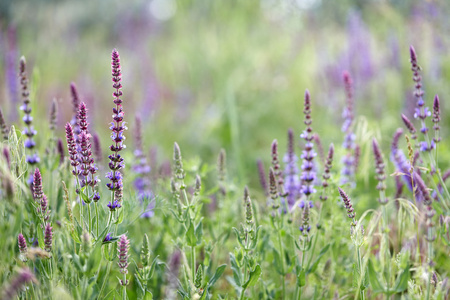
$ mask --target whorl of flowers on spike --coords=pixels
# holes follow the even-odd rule
[[[48,223],[45,228],[44,233],[44,242],[45,248],[44,250],[48,252],[51,252],[52,248],[52,238],[53,234],[52,232],[52,228],[50,224],[51,223]]]
[[[326,161],[324,167],[324,172],[322,176],[323,180],[322,183],[323,189],[324,191],[320,197],[321,201],[326,201],[328,198],[326,194],[325,195],[325,190],[328,186],[328,180],[329,180],[331,176],[330,174],[332,166],[334,154],[334,146],[335,145],[331,144],[330,145]]]
[[[272,208],[275,212],[276,209],[277,211],[280,206],[280,205],[277,199],[278,199],[279,195],[276,177],[275,173],[272,167],[270,167],[269,172],[269,193],[272,200]]]
[[[57,152],[60,158],[59,164],[60,163],[61,165],[64,161],[64,158],[65,156],[63,142],[61,138],[58,138],[57,143]]]
[[[268,190],[266,175],[263,162],[259,159],[257,162],[258,173],[259,177],[260,184],[263,190],[266,197],[270,196],[269,195],[269,188]]]
[[[66,141],[68,148],[69,158],[71,165],[73,168],[72,173],[74,176],[78,176],[81,172],[78,168],[78,167],[80,163],[78,157],[77,145],[76,143],[74,134],[72,126],[68,122],[65,127],[66,135]]]
[[[422,89],[422,79],[420,73],[421,68],[418,64],[417,57],[414,47],[410,45],[410,55],[411,69],[413,73],[413,79],[415,86],[414,95],[416,99],[416,106],[414,116],[414,118],[421,120],[421,124],[422,126],[420,130],[425,136],[429,130],[426,126],[425,119],[430,116],[431,116],[431,112],[428,107],[425,107],[425,102],[423,98],[424,91]],[[429,151],[434,149],[435,145],[433,139],[429,145],[426,141],[420,142],[420,151]]]
[[[124,234],[119,238],[118,245],[118,256],[119,260],[118,265],[122,274],[127,274],[128,272],[127,267],[128,269],[128,262],[129,254],[128,256],[129,245],[129,241],[126,235]]]
[[[305,91],[304,106],[304,111],[305,118],[304,123],[306,127],[305,131],[299,136],[304,139],[306,143],[303,151],[301,157],[303,160],[302,167],[301,165],[302,173],[300,179],[302,184],[301,193],[305,194],[308,198],[312,194],[316,192],[314,188],[314,181],[316,180],[316,176],[314,162],[314,158],[316,154],[314,150],[314,144],[312,143],[313,137],[311,123],[312,125],[310,95],[308,90]]]
[[[286,198],[290,210],[296,201],[300,196],[300,191],[301,185],[299,175],[299,170],[297,164],[298,158],[294,150],[294,137],[293,130],[289,128],[288,133],[288,148],[284,158],[285,165],[284,176],[284,187],[287,194]]]
[[[28,82],[26,70],[26,62],[24,57],[22,56],[20,60],[20,74],[21,92],[23,100],[23,105],[19,108],[25,113],[23,120],[26,126],[22,133],[23,135],[28,136],[24,143],[25,147],[33,154],[27,155],[26,161],[31,165],[39,163],[40,159],[37,153],[33,150],[36,144],[32,137],[36,135],[37,131],[33,129],[32,122],[33,118],[31,117],[31,113],[32,109],[30,105],[29,93],[28,86]]]
[[[112,170],[105,176],[112,182],[107,183],[107,187],[114,193],[114,198],[120,202],[123,194],[123,190],[122,175],[120,171],[124,166],[124,158],[118,153],[126,147],[123,143],[125,139],[123,132],[127,129],[123,121],[124,113],[122,106],[122,100],[121,98],[122,94],[121,73],[120,60],[118,51],[115,48],[112,53],[112,75],[113,87],[115,90],[113,93],[114,100],[113,101],[116,106],[113,109],[113,122],[111,123],[110,130],[112,131],[111,138],[113,143],[110,147],[111,152],[113,153],[108,156],[110,160],[109,167]]]
[[[356,215],[354,211],[354,209],[352,205],[351,200],[347,194],[340,188],[338,188],[339,193],[344,203],[344,205],[347,211],[348,217],[353,220],[352,221],[351,226],[355,227],[357,226]]]
[[[92,155],[91,146],[90,140],[88,134],[83,130],[80,135],[80,151],[79,155],[80,161],[80,167],[81,173],[80,171],[81,179],[81,187],[88,186],[95,187],[99,181],[97,177],[94,177],[94,175],[97,171],[97,168],[95,167],[94,160]]]
[[[9,129],[8,128],[5,121],[2,111],[0,107],[0,132],[4,141],[8,140]]]
[[[277,181],[277,184],[279,191],[280,198],[286,196],[284,189],[284,179],[283,179],[281,167],[279,163],[278,154],[278,144],[277,140],[273,140],[271,147],[272,165],[272,169],[273,167],[275,177]]]
[[[56,99],[53,99],[51,106],[50,113],[50,127],[49,125],[50,130],[54,131],[56,128],[57,116],[58,112],[58,108]]]
[[[18,237],[18,241],[19,251],[21,255],[21,260],[25,262],[26,260],[27,262],[26,254],[27,256],[27,245],[25,237],[21,234],[19,234]]]
[[[135,147],[134,153],[135,159],[135,163],[133,167],[133,170],[136,175],[136,177],[134,181],[134,185],[136,189],[138,200],[142,202],[146,199],[150,199],[152,197],[152,193],[150,189],[149,174],[151,169],[147,162],[147,159],[143,152],[142,139],[142,135],[141,118],[138,116],[136,116],[135,121],[135,131],[134,129]],[[147,208],[145,213],[140,216],[142,217],[147,218],[154,216],[154,212],[152,209],[153,204],[149,204]]]
[[[439,136],[439,132],[440,128],[439,123],[441,119],[440,116],[440,101],[438,95],[435,95],[434,101],[433,104],[433,113],[432,120],[434,124],[433,128],[435,132],[435,136],[433,139],[433,141],[437,144],[441,139]]]
[[[409,131],[411,135],[411,137],[414,141],[417,137],[416,132],[416,129],[412,122],[403,114],[401,116],[403,123],[404,121],[405,126]]]
[[[342,130],[345,134],[343,145],[344,149],[346,149],[346,154],[342,160],[343,164],[341,175],[341,183],[344,184],[352,182],[355,172],[357,164],[354,151],[355,151],[356,147],[355,141],[356,137],[352,130],[352,127],[354,119],[354,113],[353,108],[354,104],[353,93],[353,82],[350,75],[347,71],[343,71],[343,77],[346,94],[346,105],[343,111],[342,115],[344,119],[344,123],[342,127]]]
[[[383,192],[386,188],[386,186],[384,182],[386,178],[385,171],[385,166],[382,154],[378,143],[376,139],[374,138],[372,142],[373,151],[375,160],[375,164],[376,178],[378,181],[377,189]]]
[[[70,123],[73,127],[75,133],[77,136],[80,132],[79,133],[79,128],[77,123],[77,119],[79,108],[79,97],[78,92],[76,86],[74,82],[73,81],[70,85],[71,94],[72,100],[73,114],[72,119]]]
[[[307,236],[309,233],[311,229],[311,226],[309,225],[310,217],[309,219],[310,213],[310,208],[312,208],[312,206],[308,205],[304,205],[303,209],[302,218],[302,223],[300,227],[299,228],[300,232],[304,235],[302,236]]]

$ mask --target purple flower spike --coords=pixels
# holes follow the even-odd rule
[[[95,160],[98,162],[96,163],[100,163],[102,162],[102,158],[103,156],[100,142],[100,138],[99,138],[98,134],[94,133],[93,136],[93,144]]]
[[[68,122],[65,127],[66,133],[66,140],[68,148],[69,156],[70,161],[73,168],[72,172],[74,176],[78,176],[80,174],[80,170],[77,168],[80,163],[79,163],[77,147],[74,136],[73,128]]]
[[[350,74],[346,71],[343,72],[343,77],[346,93],[346,106],[343,112],[344,123],[342,127],[342,130],[345,134],[343,146],[346,150],[346,154],[342,160],[344,165],[342,169],[341,178],[341,183],[343,184],[350,183],[354,184],[353,180],[357,167],[359,157],[357,155],[358,147],[355,143],[356,137],[352,130],[352,127],[354,119],[354,113],[353,108],[354,104],[353,95],[353,82]]]
[[[115,48],[112,53],[112,75],[113,87],[115,90],[113,93],[114,100],[113,101],[116,106],[113,109],[113,122],[111,123],[110,130],[112,131],[111,138],[113,143],[110,147],[112,154],[108,156],[110,160],[109,167],[112,170],[107,175],[111,182],[106,185],[114,194],[114,199],[118,201],[122,201],[123,190],[122,177],[120,171],[124,166],[124,160],[119,153],[123,149],[126,147],[123,143],[125,139],[123,132],[127,129],[123,121],[124,112],[122,106],[122,92],[120,59],[118,51]]]
[[[300,191],[301,185],[299,175],[299,170],[297,166],[298,158],[294,151],[294,137],[293,130],[289,128],[288,133],[288,148],[287,152],[284,157],[285,167],[284,173],[285,189],[287,193],[287,201],[290,210],[296,201],[300,196]]]
[[[52,251],[52,235],[53,237],[52,229],[51,225],[48,223],[45,228],[44,235],[44,237],[45,251],[50,252]]]
[[[272,165],[277,182],[277,184],[279,191],[279,196],[282,197],[286,196],[284,189],[284,179],[282,175],[282,172],[278,157],[278,144],[277,140],[273,140],[271,147]]]
[[[258,172],[260,183],[266,197],[270,196],[269,195],[268,188],[267,184],[266,175],[263,162],[259,159],[257,162]]]
[[[30,114],[32,110],[30,104],[30,100],[29,98],[30,94],[28,88],[28,80],[26,70],[26,62],[24,57],[22,56],[20,60],[20,65],[19,69],[20,73],[21,92],[23,100],[23,105],[19,108],[25,113],[23,120],[26,126],[22,133],[23,135],[28,136],[24,143],[25,147],[32,153],[26,157],[27,162],[31,165],[37,164],[40,160],[36,152],[33,150],[36,145],[32,137],[38,133],[33,129],[32,122],[33,119]]]
[[[76,131],[75,129],[76,134],[79,134],[78,130],[77,119],[78,112],[79,108],[79,97],[78,92],[76,86],[74,82],[72,82],[70,86],[71,93],[72,99],[73,112],[73,116],[71,121],[71,125],[73,126],[77,126]]]
[[[435,95],[434,101],[433,104],[433,115],[432,120],[434,124],[433,128],[435,131],[435,136],[433,139],[434,142],[437,143],[442,139],[439,136],[439,132],[440,128],[439,123],[441,119],[440,116],[440,101],[438,95]]]
[[[378,143],[376,139],[374,138],[372,142],[373,150],[375,161],[375,167],[377,175],[376,178],[378,181],[377,189],[381,191],[385,191],[386,187],[384,182],[386,178],[385,171],[385,166],[382,154]]]
[[[57,152],[60,158],[60,165],[64,162],[64,158],[65,156],[63,143],[61,138],[58,138],[57,143]]]
[[[308,90],[305,91],[304,106],[304,111],[305,118],[304,123],[306,127],[305,131],[299,136],[304,139],[306,143],[303,151],[301,157],[303,161],[301,168],[302,169],[302,173],[300,178],[302,187],[301,188],[301,193],[305,194],[308,198],[310,194],[317,192],[314,188],[314,181],[316,180],[316,176],[314,162],[313,160],[316,155],[314,149],[312,129],[311,124],[312,124],[310,94]]]
[[[417,138],[416,133],[416,129],[411,121],[403,114],[402,113],[401,117],[406,127],[409,131],[411,135],[411,137],[414,141]]]
[[[324,191],[328,186],[328,180],[329,180],[331,176],[330,174],[332,166],[334,154],[334,146],[335,145],[331,144],[330,145],[326,161],[324,167],[324,172],[322,176],[323,179],[322,184]],[[329,198],[325,195],[325,191],[320,197],[321,201],[325,201]]]
[[[18,235],[18,240],[19,250],[22,255],[26,255],[27,253],[27,244],[25,239],[23,235],[21,234]]]
[[[349,218],[352,219],[352,226],[356,227],[357,223],[356,218],[355,220],[356,214],[355,216],[354,210],[352,205],[351,200],[347,194],[340,188],[338,188],[339,193],[344,203],[345,208],[347,209],[347,213]]]
[[[3,114],[2,110],[0,108],[0,132],[2,136],[4,141],[8,140],[9,129],[6,124]]]
[[[128,272],[127,267],[128,269],[128,262],[129,254],[128,256],[129,245],[129,241],[125,234],[119,238],[118,245],[118,256],[119,260],[118,265],[122,274],[127,274]]]

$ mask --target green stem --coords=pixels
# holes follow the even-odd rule
[[[123,300],[127,300],[126,284],[127,280],[126,278],[126,274],[123,274]]]
[[[314,237],[314,239],[311,253],[315,253],[315,249],[318,237],[318,231],[317,233]],[[320,204],[318,220],[317,224],[320,224],[321,220],[322,212],[323,201],[321,206]],[[314,257],[311,255],[308,261],[307,267],[306,269],[308,270],[312,261],[312,257]]]
[[[195,267],[195,246],[192,246],[191,249],[191,267],[192,279],[191,279],[193,284],[194,283],[195,277],[196,268]]]
[[[99,221],[98,206],[98,205],[96,201],[94,205],[95,205],[96,221],[96,234],[98,240],[99,237]]]
[[[87,204],[88,208],[88,230],[90,235],[92,233],[91,228],[92,230],[91,226],[92,228],[91,224],[92,226],[91,219],[91,213],[90,204],[91,203]]]
[[[283,220],[282,216],[280,216],[280,222],[279,227],[277,231],[278,240],[281,264],[282,264],[281,268],[282,272],[282,299],[285,299],[286,292],[285,281],[285,273],[283,247],[282,249],[281,231]]]
[[[357,250],[358,266],[360,271],[361,277],[360,276],[360,281],[361,281],[364,275],[363,269],[362,268],[362,264],[360,251],[360,247],[358,245]],[[359,288],[361,283],[358,284],[358,289],[360,289],[360,290],[360,295],[362,300],[366,299],[365,298],[364,291]]]
[[[108,275],[109,275],[112,263],[111,261],[109,262],[108,263],[107,270],[106,272],[104,281],[103,281],[101,289],[98,295],[98,299],[101,299],[101,296],[104,289],[106,285],[106,283],[108,279]]]

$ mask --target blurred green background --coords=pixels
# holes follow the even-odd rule
[[[239,1],[178,1],[174,0],[120,1],[107,0],[95,1],[14,1],[0,0],[0,90],[0,103],[9,124],[18,124],[20,100],[17,94],[17,69],[19,56],[27,57],[32,89],[33,115],[48,115],[52,99],[57,98],[59,105],[59,136],[63,137],[63,124],[71,119],[70,82],[77,84],[81,100],[87,102],[93,131],[101,134],[104,152],[109,142],[108,124],[111,118],[112,96],[110,61],[111,50],[116,47],[120,51],[123,74],[124,107],[129,128],[127,144],[131,147],[135,114],[140,114],[145,122],[144,148],[157,147],[159,164],[171,157],[173,141],[179,142],[185,157],[199,156],[205,161],[213,163],[221,147],[227,149],[230,172],[243,184],[257,185],[256,160],[261,157],[268,166],[270,158],[270,145],[273,139],[279,139],[281,154],[286,150],[287,129],[292,127],[297,137],[303,130],[303,95],[306,88],[312,93],[314,129],[320,136],[325,148],[331,143],[342,145],[343,136],[340,132],[345,95],[341,75],[343,70],[349,70],[354,80],[358,142],[362,145],[362,171],[372,168],[371,154],[368,142],[373,135],[379,138],[387,156],[391,137],[396,127],[401,127],[400,112],[411,116],[414,106],[412,77],[409,64],[409,45],[415,46],[422,67],[426,99],[429,106],[435,93],[440,95],[444,114],[448,113],[447,96],[450,91],[449,19],[450,1],[253,0]],[[37,132],[47,132],[48,123],[37,117]],[[444,117],[442,125],[445,136],[450,121]],[[38,133],[36,138],[41,146],[48,139]],[[367,183],[369,172],[362,172]]]

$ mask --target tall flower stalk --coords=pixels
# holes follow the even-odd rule
[[[27,138],[24,143],[26,149],[28,149],[27,160],[28,164],[34,165],[40,162],[40,159],[35,149],[36,144],[33,138],[37,132],[32,125],[33,118],[31,115],[32,109],[30,103],[30,93],[28,87],[28,81],[26,69],[26,62],[25,57],[22,56],[20,60],[20,65],[19,69],[20,73],[21,93],[23,100],[23,104],[20,108],[24,113],[23,121],[26,126],[22,133],[22,134],[26,136]]]
[[[124,113],[122,105],[123,100],[120,98],[123,94],[121,90],[122,87],[121,80],[122,75],[121,70],[119,53],[115,48],[112,53],[112,75],[113,87],[115,90],[113,93],[114,100],[113,101],[116,106],[113,109],[113,122],[111,122],[110,130],[112,131],[111,136],[113,143],[110,147],[112,153],[108,156],[110,160],[109,167],[111,171],[107,173],[106,177],[111,181],[106,186],[112,191],[111,202],[117,201],[121,204],[123,196],[123,190],[122,175],[120,171],[124,166],[124,160],[120,153],[126,147],[123,143],[125,139],[124,132],[127,128],[123,121]]]
[[[343,74],[343,78],[345,87],[346,95],[346,106],[343,112],[344,123],[342,127],[342,130],[345,134],[343,146],[346,151],[345,157],[343,159],[343,166],[341,180],[341,184],[351,183],[354,185],[355,170],[357,166],[355,156],[355,150],[357,147],[355,143],[356,136],[353,132],[354,115],[353,84],[352,80],[349,73],[346,70]]]
[[[300,196],[300,185],[299,170],[297,165],[298,159],[294,149],[295,146],[294,141],[294,134],[292,129],[288,129],[288,148],[284,158],[285,165],[284,176],[284,187],[287,194],[286,198],[287,200],[287,206],[288,210],[292,209],[295,203]]]

